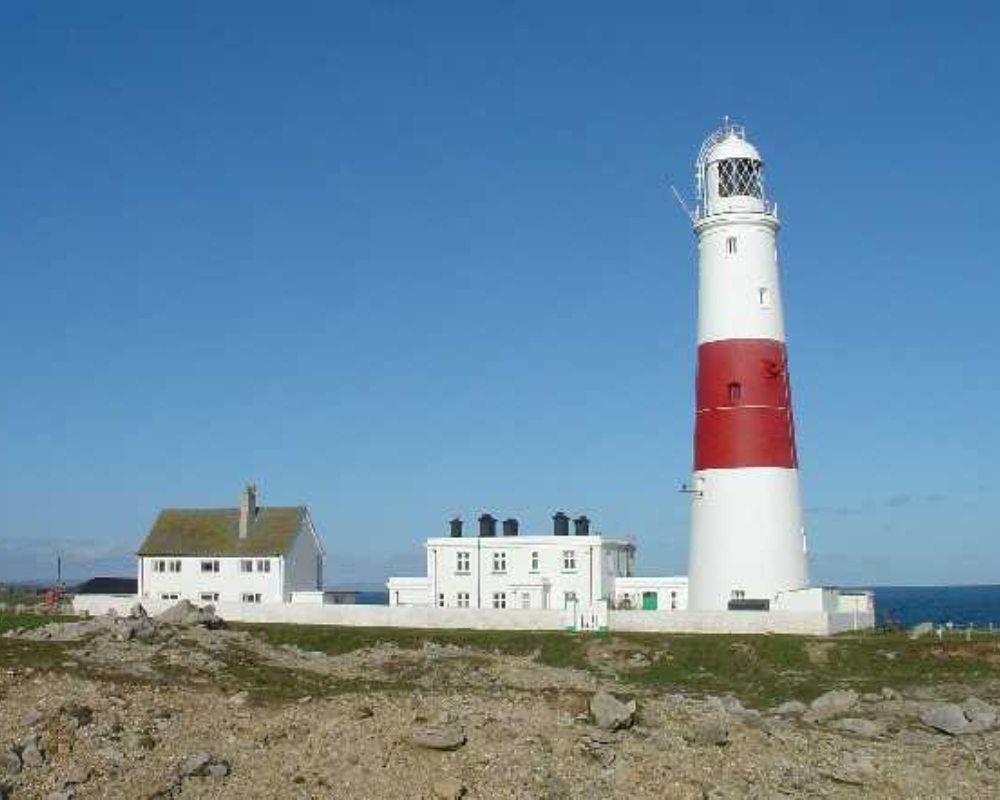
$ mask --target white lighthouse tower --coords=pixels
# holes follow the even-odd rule
[[[779,220],[763,189],[763,163],[756,148],[746,140],[743,128],[727,122],[704,141],[695,164],[699,204],[692,216],[699,252],[698,353],[689,578],[690,609],[771,608],[780,593],[808,586],[806,544],[802,516],[776,243]]]

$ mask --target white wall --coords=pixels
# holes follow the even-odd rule
[[[823,636],[845,631],[874,628],[874,612],[850,614],[815,612],[763,611],[681,611],[677,612],[647,611],[610,611],[609,616],[609,628],[614,631],[678,633],[747,634],[773,633]]]
[[[420,606],[427,607],[431,605],[430,581],[426,578],[392,578],[387,582],[388,596],[388,605],[393,606]]]
[[[616,607],[620,607],[627,597],[633,611],[643,609],[644,594],[651,592],[657,596],[657,610],[685,610],[687,606],[688,582],[686,577],[678,576],[676,577],[641,577],[615,578],[613,593]]]
[[[280,583],[281,564],[278,558],[261,559],[253,558],[253,571],[248,573],[241,572],[241,558],[165,557],[144,557],[139,559],[141,575],[140,584],[143,598],[158,599],[165,593],[177,593],[180,599],[187,599],[193,602],[206,602],[201,599],[201,593],[218,593],[220,602],[239,602],[243,593],[261,593],[261,602],[280,602],[282,598]],[[219,572],[201,572],[202,561],[219,561]],[[161,573],[153,571],[153,561],[162,561],[166,563],[168,571]],[[169,565],[173,561],[181,562],[181,571],[177,573],[169,572]],[[258,561],[269,561],[270,572],[258,571]]]
[[[508,609],[521,607],[525,594],[532,608],[545,607],[559,609],[564,606],[566,593],[575,593],[579,603],[591,604],[607,597],[611,590],[608,580],[618,570],[625,571],[630,568],[632,547],[629,543],[595,536],[456,537],[429,538],[425,545],[427,555],[429,604],[437,604],[442,593],[446,607],[457,607],[459,593],[468,594],[470,607],[493,608],[494,593],[504,593]],[[494,570],[494,553],[506,556],[504,571]],[[458,570],[458,553],[468,553],[469,568]],[[564,559],[565,552],[573,552],[576,566],[567,570]],[[538,569],[532,569],[532,553],[538,553]],[[605,556],[608,551],[617,554],[612,560]]]

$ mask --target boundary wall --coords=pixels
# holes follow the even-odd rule
[[[576,628],[572,616],[559,609],[475,609],[398,606],[311,604],[253,604],[222,602],[215,604],[216,612],[224,619],[237,622],[431,629],[557,631]],[[612,631],[663,633],[782,634],[824,636],[847,631],[874,628],[874,611],[832,613],[828,612],[760,611],[634,611],[607,611],[607,628]],[[73,598],[75,612],[97,616],[112,610],[124,616],[139,599],[131,596],[87,595]],[[147,613],[154,616],[175,605],[175,601],[146,599],[141,602]]]

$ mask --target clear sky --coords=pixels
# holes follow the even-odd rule
[[[743,124],[764,156],[784,227],[779,241],[804,490],[816,581],[851,583],[1000,582],[1000,357],[997,352],[1000,157],[1000,12],[996,3],[250,3],[6,3],[0,20],[0,578],[52,576],[58,551],[72,576],[131,572],[133,553],[161,506],[235,506],[242,483],[257,480],[266,504],[308,504],[329,551],[328,582],[371,581],[422,569],[422,539],[442,533],[452,513],[515,515],[529,532],[548,532],[553,511],[587,512],[601,532],[636,536],[644,574],[685,571],[689,498],[676,492],[691,464],[696,283],[694,235],[668,189],[672,182],[689,194],[697,146],[727,114]]]

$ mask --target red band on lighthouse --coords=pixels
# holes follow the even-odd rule
[[[732,339],[702,344],[698,349],[697,406],[695,433],[695,470],[749,467],[779,467],[793,469],[797,467],[792,410],[785,347],[782,342],[764,339]]]

